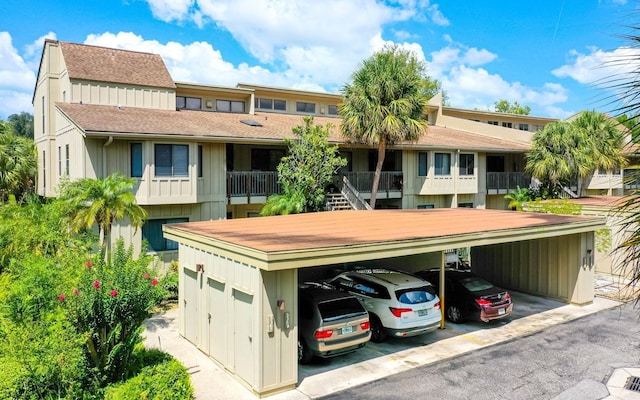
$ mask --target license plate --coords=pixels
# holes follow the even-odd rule
[[[417,310],[418,317],[419,315],[420,317],[428,315],[428,310],[426,309],[420,309],[422,310]]]
[[[498,308],[498,314],[500,315],[504,315],[506,311],[504,308],[500,308],[499,310]]]
[[[353,332],[353,327],[351,326],[346,326],[342,328],[342,334],[349,334]]]

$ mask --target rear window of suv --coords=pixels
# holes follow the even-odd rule
[[[405,304],[416,304],[425,303],[434,300],[436,296],[434,289],[430,286],[424,286],[416,288],[411,288],[396,290],[396,296],[399,302]]]
[[[366,312],[358,300],[352,297],[337,299],[318,303],[318,309],[323,320],[324,321],[329,321],[342,318],[347,318],[365,314]]]

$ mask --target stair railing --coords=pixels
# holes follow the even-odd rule
[[[342,181],[340,185],[340,190],[343,195],[351,205],[353,209],[358,210],[373,210],[369,204],[353,186],[349,180],[346,176],[342,176]]]

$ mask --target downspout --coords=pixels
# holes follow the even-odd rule
[[[441,313],[441,318],[440,325],[439,329],[445,329],[445,273],[446,255],[444,249],[441,253],[441,258],[439,278],[440,307]]]
[[[112,144],[113,140],[113,136],[109,136],[107,141],[105,142],[103,146],[102,163],[102,174],[104,178],[108,175],[107,172],[107,150],[106,148]]]

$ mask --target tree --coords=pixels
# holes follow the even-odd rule
[[[430,99],[439,93],[442,93],[442,105],[447,107],[449,100],[447,93],[442,88],[441,82],[434,78],[433,78],[427,76],[422,79],[422,94],[426,99]]]
[[[285,139],[288,149],[288,153],[281,161],[277,168],[279,182],[283,189],[283,194],[271,196],[261,212],[262,215],[270,215],[320,211],[324,208],[325,186],[330,183],[337,170],[346,165],[347,161],[339,156],[338,147],[329,145],[328,138],[331,126],[313,125],[313,118],[304,118],[304,125],[293,128],[296,139]]]
[[[97,179],[87,178],[65,183],[61,186],[60,198],[69,203],[74,211],[71,220],[71,227],[76,232],[85,229],[90,229],[95,223],[99,226],[100,245],[106,248],[107,256],[111,241],[110,233],[113,222],[127,217],[131,225],[136,229],[142,226],[147,216],[147,212],[138,204],[132,191],[135,181],[117,173],[115,173],[105,178]]]
[[[344,136],[357,142],[377,145],[378,157],[371,192],[370,207],[375,208],[378,186],[387,146],[397,142],[417,140],[426,130],[427,125],[424,110],[427,102],[423,90],[423,85],[425,66],[412,53],[397,46],[388,46],[362,62],[362,66],[352,76],[352,82],[342,88],[343,101],[339,106],[339,112],[342,117],[341,129]]]
[[[616,126],[614,121],[600,113],[589,111],[582,113],[571,122],[559,121],[546,125],[545,128],[535,133],[533,137],[532,149],[527,153],[525,170],[541,181],[547,189],[565,186],[572,180],[578,179],[578,196],[581,196],[586,180],[598,169],[609,171],[623,167],[626,161],[622,154],[623,134]]]
[[[24,111],[19,114],[11,114],[8,118],[8,122],[12,125],[14,133],[18,136],[27,138],[34,139],[34,126],[33,115]]]
[[[527,115],[531,112],[531,108],[528,106],[522,106],[516,101],[512,104],[508,101],[503,99],[494,103],[496,113],[497,112],[514,114]]]
[[[35,178],[37,171],[37,157],[34,143],[31,139],[14,135],[10,130],[9,124],[0,121],[0,202],[4,202],[11,196],[21,199],[24,195],[33,191],[34,187]]]
[[[508,200],[509,202],[507,207],[513,210],[518,211],[522,211],[524,203],[532,200],[532,195],[531,191],[527,188],[521,188],[518,186],[516,190],[512,190],[511,192],[504,196],[505,200]]]

